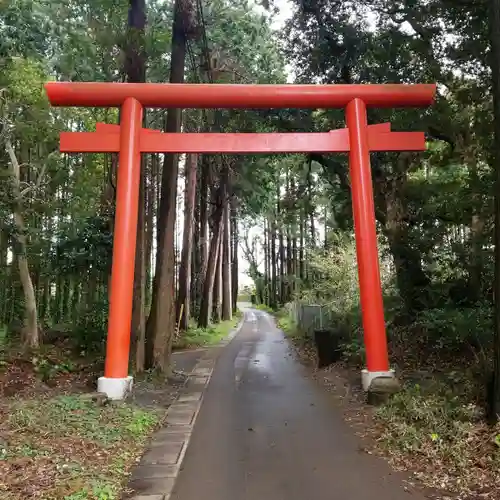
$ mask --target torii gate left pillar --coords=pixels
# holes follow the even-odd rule
[[[113,399],[123,399],[132,386],[132,378],[128,374],[135,256],[140,174],[140,156],[142,152],[167,153],[199,152],[204,153],[248,153],[349,152],[350,171],[361,303],[367,367],[362,373],[363,388],[369,391],[381,380],[384,387],[395,377],[389,366],[379,269],[369,151],[416,151],[425,149],[424,134],[417,132],[390,132],[390,124],[367,125],[367,107],[426,106],[433,102],[436,86],[431,85],[233,85],[74,83],[47,83],[46,89],[50,102],[58,106],[121,106],[121,126],[98,124],[95,133],[61,133],[61,152],[119,152],[119,162],[108,333],[104,376],[98,379],[98,390]],[[345,108],[347,128],[324,133],[252,134],[166,134],[141,128],[143,106],[165,108]]]
[[[122,399],[132,388],[132,377],[128,375],[130,343],[130,328],[132,316],[133,291],[138,213],[139,191],[141,168],[140,133],[142,127],[143,107],[136,99],[130,97],[124,100],[121,110],[121,123],[119,143],[119,161],[117,173],[117,187],[111,283],[111,287],[105,367],[105,376],[98,380],[98,391],[105,393],[112,399]],[[128,336],[122,333],[128,331]],[[130,303],[129,307],[123,306]]]

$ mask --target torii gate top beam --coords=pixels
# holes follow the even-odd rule
[[[100,82],[94,83],[68,82],[52,82],[44,85],[51,105],[59,106],[117,107],[122,105],[127,98],[133,97],[145,107],[162,108],[288,108],[314,109],[321,108],[342,108],[355,98],[361,99],[367,107],[387,108],[398,107],[422,107],[430,105],[434,99],[436,91],[436,84],[382,84],[348,85],[339,84],[329,85],[310,85],[210,84],[118,83]]]

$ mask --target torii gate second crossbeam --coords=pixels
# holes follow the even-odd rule
[[[241,154],[285,153],[318,153],[349,152],[350,142],[347,128],[321,133],[166,133],[156,130],[141,128],[139,139],[139,148],[141,153],[218,153]],[[60,136],[60,152],[101,153],[120,152],[120,125],[97,123],[95,132],[62,132]],[[418,132],[392,132],[389,123],[368,126],[369,151],[419,151],[425,149],[424,133]]]
[[[254,85],[72,83],[47,83],[45,87],[51,104],[58,106],[121,106],[121,125],[97,124],[95,132],[61,132],[61,152],[119,152],[119,159],[110,303],[105,369],[104,376],[99,378],[98,389],[113,399],[122,399],[131,388],[132,380],[128,373],[139,190],[141,153],[288,153],[315,152],[320,153],[349,152],[349,160],[360,291],[367,368],[362,372],[363,388],[370,391],[379,380],[395,378],[389,366],[378,257],[369,151],[425,151],[424,133],[418,132],[391,132],[389,123],[367,125],[367,107],[427,106],[433,102],[436,85]],[[171,134],[142,128],[143,107],[217,108],[324,108],[345,107],[347,128],[323,133],[230,133]]]

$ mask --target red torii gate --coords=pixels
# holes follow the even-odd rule
[[[132,380],[128,373],[139,189],[141,153],[258,153],[349,152],[349,160],[361,303],[367,367],[362,373],[363,387],[369,391],[375,379],[395,377],[389,366],[379,267],[369,151],[413,151],[426,150],[423,132],[391,132],[389,123],[367,125],[367,107],[421,107],[431,105],[437,88],[434,84],[412,85],[392,84],[378,85],[285,85],[77,83],[46,83],[45,88],[51,104],[57,106],[121,107],[121,125],[97,124],[95,132],[62,132],[60,148],[62,152],[119,152],[119,159],[110,302],[105,371],[98,383],[98,390],[115,399],[122,399],[131,388]],[[323,133],[167,133],[146,129],[141,126],[144,107],[169,108],[345,108],[347,128]]]

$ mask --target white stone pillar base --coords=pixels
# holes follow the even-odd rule
[[[381,371],[371,372],[366,369],[363,369],[361,374],[363,391],[368,392],[372,389],[373,382],[378,379],[393,379],[385,381],[390,382],[390,385],[394,384],[395,388],[398,384],[394,370],[385,371]]]
[[[123,400],[132,389],[133,383],[133,376],[129,376],[124,378],[113,378],[101,377],[98,379],[97,390],[98,392],[106,394],[109,399],[114,400]]]

